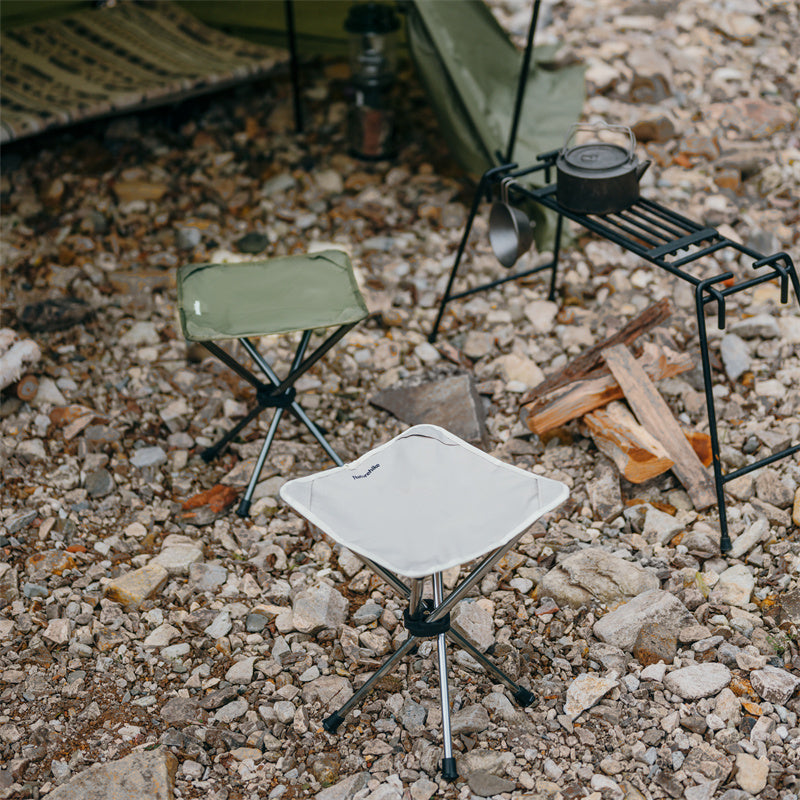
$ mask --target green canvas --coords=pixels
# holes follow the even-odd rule
[[[179,315],[185,337],[193,342],[283,333],[355,323],[367,316],[368,311],[357,285],[349,257],[341,250],[327,250],[309,255],[290,256],[255,262],[185,265],[179,269],[177,278]]]

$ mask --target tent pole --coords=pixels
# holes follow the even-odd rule
[[[530,24],[520,73],[518,81],[517,92],[505,163],[511,163],[517,132],[528,75],[532,55],[534,34],[537,25],[541,0],[535,0]]]
[[[284,4],[285,18],[287,30],[287,35],[290,57],[290,69],[294,107],[295,127],[297,133],[302,133],[304,128],[301,103],[299,80],[299,71],[294,13],[293,0],[285,0]]]

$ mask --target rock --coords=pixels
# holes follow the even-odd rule
[[[649,505],[646,512],[642,534],[648,541],[657,542],[663,545],[669,542],[676,534],[685,529],[685,524],[679,516],[672,515]]]
[[[494,622],[493,615],[487,607],[487,601],[476,600],[478,601],[461,601],[451,613],[451,624],[456,627],[480,650],[484,652],[495,643],[494,632]]]
[[[778,325],[774,317],[769,314],[758,314],[737,322],[732,325],[729,332],[743,339],[766,339],[779,337],[781,333]]]
[[[634,597],[650,590],[658,589],[660,583],[656,575],[634,563],[620,558],[598,548],[588,548],[570,555],[547,573],[542,580],[539,589],[539,595],[552,597],[559,605],[579,606],[594,603],[609,604]]]
[[[667,674],[664,680],[666,687],[672,692],[685,699],[693,700],[716,695],[731,682],[731,670],[723,664],[709,662],[681,668]]]
[[[753,688],[762,699],[780,705],[785,705],[795,692],[800,683],[800,677],[780,668],[772,666],[767,666],[763,668],[750,673],[750,680]]]
[[[57,646],[65,644],[69,641],[72,628],[72,622],[68,619],[55,618],[50,620],[42,636]]]
[[[665,628],[662,624],[645,623],[640,629],[633,647],[633,654],[641,665],[646,666],[662,661],[666,664],[672,664],[677,650],[677,638],[674,632]]]
[[[621,494],[619,474],[615,466],[607,458],[602,458],[599,462],[593,477],[588,483],[586,488],[595,518],[604,522],[609,522],[619,516],[624,507]]]
[[[426,423],[438,425],[472,443],[486,447],[487,437],[483,405],[471,377],[465,374],[407,387],[389,388],[372,397],[370,403],[389,412],[410,425]]]
[[[170,725],[181,725],[190,724],[198,722],[204,722],[208,715],[204,710],[200,708],[196,700],[191,698],[177,697],[173,697],[164,704],[161,709],[160,714],[163,720]]]
[[[676,137],[676,131],[674,123],[670,117],[664,114],[659,114],[650,117],[646,117],[639,120],[633,125],[632,130],[638,142],[666,142]]]
[[[755,478],[756,495],[761,500],[779,508],[787,508],[792,505],[795,493],[795,489],[789,486],[781,480],[777,470],[768,468],[759,471]]]
[[[468,777],[468,781],[469,787],[476,796],[481,797],[490,797],[505,792],[513,792],[516,788],[516,783],[512,781],[482,770],[477,770],[470,773]]]
[[[746,606],[750,601],[755,582],[751,569],[744,565],[738,564],[726,569],[721,575],[709,598],[712,602],[741,607]]]
[[[150,564],[163,567],[171,575],[184,575],[188,574],[191,566],[203,560],[203,552],[201,548],[193,543],[182,544],[163,547],[160,553],[151,560]]]
[[[427,715],[427,708],[408,697],[403,704],[400,714],[399,721],[404,728],[412,735],[419,735],[423,729]]]
[[[269,239],[266,235],[256,232],[251,232],[246,234],[235,242],[236,249],[241,253],[254,254],[258,254],[264,251],[270,244]]]
[[[229,633],[232,627],[232,623],[230,613],[227,609],[220,611],[209,625],[204,629],[204,633],[212,639],[219,639]]]
[[[496,776],[503,776],[510,765],[514,763],[514,756],[508,752],[500,752],[476,748],[458,757],[457,766],[458,774],[462,777],[468,778],[472,773],[477,771],[490,773]]]
[[[13,534],[17,533],[25,528],[35,520],[38,515],[37,511],[33,509],[24,509],[12,514],[4,520],[3,524],[8,534]]]
[[[71,555],[60,550],[47,550],[42,552],[36,553],[28,558],[25,562],[25,567],[28,575],[53,575],[60,576],[67,570],[76,568],[76,561]]]
[[[149,648],[159,648],[164,647],[169,644],[172,640],[180,635],[180,631],[174,626],[168,623],[163,623],[154,629],[143,641],[143,646]]]
[[[540,300],[536,300],[525,306],[524,311],[525,316],[532,324],[536,332],[546,334],[552,330],[559,307],[555,302]]]
[[[381,606],[374,602],[368,601],[353,614],[352,622],[356,625],[367,625],[378,620],[382,614],[383,610]]]
[[[739,97],[727,103],[721,122],[740,131],[743,137],[750,140],[765,139],[777,131],[795,124],[798,116],[797,110],[789,104],[772,102],[758,97]]]
[[[323,789],[315,795],[315,800],[351,800],[355,795],[363,790],[367,785],[370,776],[368,772],[358,772],[339,781],[332,786]]]
[[[614,644],[628,651],[632,650],[641,627],[646,623],[661,625],[666,629],[677,633],[686,622],[692,622],[693,618],[687,608],[673,595],[659,588],[639,595],[598,620],[593,627],[594,632],[602,641]]]
[[[766,787],[770,763],[767,757],[757,758],[747,753],[736,753],[736,768],[735,779],[740,788],[756,797]]]
[[[582,712],[592,706],[611,690],[619,684],[615,677],[603,677],[589,673],[584,673],[573,680],[568,688],[564,708],[564,712],[571,720],[575,720]]]
[[[113,579],[106,585],[105,592],[108,598],[130,609],[136,609],[146,600],[158,592],[165,584],[169,576],[168,572],[163,566],[150,562],[144,566]]]
[[[95,765],[73,777],[65,784],[56,788],[47,795],[48,800],[128,800],[172,800],[174,792],[174,779],[178,761],[167,749],[160,748],[155,750],[135,752],[117,761]]]
[[[62,297],[46,300],[26,305],[22,310],[19,316],[20,323],[28,330],[32,332],[47,332],[65,330],[86,320],[93,314],[93,307],[84,300],[76,297]],[[65,405],[64,401],[56,405]]]
[[[672,94],[672,69],[670,63],[653,48],[633,50],[628,59],[628,64],[634,72],[630,87],[630,98],[632,102],[637,103],[657,104]]]
[[[537,385],[544,380],[544,375],[541,369],[533,360],[511,353],[498,358],[494,363],[499,368],[501,376],[507,386],[512,383],[518,386],[518,391],[525,391]]]
[[[479,733],[486,729],[490,725],[490,721],[488,713],[484,707],[479,705],[470,705],[459,710],[451,715],[451,728],[453,736],[474,734]]]
[[[338,708],[352,697],[353,691],[350,681],[343,676],[323,675],[309,682],[302,688],[301,693],[304,702],[309,703],[319,702],[323,707]]]
[[[159,446],[153,446],[151,447],[144,447],[134,451],[133,455],[130,458],[130,462],[133,466],[141,469],[149,467],[156,467],[167,462],[167,456],[163,449]]]
[[[687,774],[698,773],[713,781],[725,782],[733,767],[730,760],[708,743],[701,741],[692,748],[683,763],[682,767]]]
[[[718,695],[715,702],[715,714],[725,723],[734,727],[738,725],[741,720],[741,701],[729,688],[725,688]]]
[[[213,592],[226,582],[228,575],[228,570],[220,564],[215,564],[194,562],[189,565],[189,585],[194,589],[201,592]]]
[[[765,540],[769,536],[770,530],[769,523],[764,517],[760,517],[733,541],[729,557],[738,559],[743,557],[758,544]]]
[[[119,342],[123,347],[130,348],[137,348],[148,345],[157,345],[160,341],[159,334],[154,322],[147,320],[142,320],[138,321],[134,321],[131,327],[120,337]],[[147,447],[141,449],[148,450],[155,450],[155,447]]]
[[[240,698],[224,705],[217,709],[214,715],[214,719],[218,722],[228,724],[244,715],[248,709],[248,703],[246,699]]]
[[[225,680],[232,684],[238,684],[247,685],[251,683],[253,678],[254,666],[257,656],[250,656],[237,661],[229,668],[225,674]]]
[[[89,496],[95,498],[99,498],[104,497],[114,491],[115,485],[113,477],[109,471],[101,467],[87,475],[84,486]]]
[[[737,335],[733,333],[727,333],[722,338],[720,345],[720,353],[726,373],[731,381],[735,381],[750,369],[751,362],[749,348],[745,341]]]
[[[294,600],[292,608],[294,628],[300,632],[314,634],[324,629],[337,629],[345,623],[347,617],[348,607],[347,601],[336,589],[325,583],[320,583],[298,594]]]

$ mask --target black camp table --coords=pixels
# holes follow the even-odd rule
[[[705,307],[716,302],[717,327],[721,330],[725,328],[726,298],[776,279],[779,283],[781,304],[788,304],[790,283],[800,305],[800,283],[793,261],[787,253],[781,252],[766,256],[721,234],[717,229],[697,222],[654,201],[641,198],[621,212],[602,214],[586,214],[573,211],[560,204],[551,176],[559,151],[554,150],[538,155],[536,165],[521,169],[513,162],[489,169],[481,178],[432,331],[427,339],[432,343],[436,340],[446,305],[455,300],[543,271],[550,270],[549,300],[554,300],[559,260],[563,219],[567,218],[599,236],[618,245],[693,287],[702,370],[712,452],[712,462],[716,497],[720,515],[721,549],[725,553],[731,549],[724,494],[724,484],[800,451],[800,444],[793,445],[730,472],[722,473],[717,418],[714,402],[713,379],[707,334]],[[475,216],[482,200],[492,196],[494,187],[501,181],[519,201],[529,200],[556,213],[556,224],[552,260],[532,268],[510,273],[499,279],[458,292],[452,290]],[[700,260],[707,268],[708,256],[728,249],[752,259],[753,275],[736,283],[733,272],[727,271],[703,277],[698,269]],[[545,186],[536,188],[520,181],[543,172]]]

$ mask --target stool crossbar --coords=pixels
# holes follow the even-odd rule
[[[520,705],[527,706],[535,700],[532,692],[512,679],[450,623],[450,612],[470,593],[535,520],[562,503],[569,493],[566,485],[501,462],[435,425],[417,425],[349,464],[285,483],[280,496],[305,518],[355,554],[409,603],[403,621],[409,637],[340,708],[323,720],[325,730],[334,733],[349,712],[424,639],[436,639],[442,722],[443,751],[442,776],[453,781],[457,775],[450,731],[447,640],[467,651],[484,669],[508,689]],[[472,570],[446,595],[443,583],[444,570],[471,562]],[[424,598],[426,581],[431,580],[432,598]]]
[[[367,316],[367,310],[356,284],[349,258],[342,251],[330,250],[310,255],[292,256],[257,262],[181,266],[178,273],[179,314],[185,337],[199,343],[255,389],[256,405],[214,444],[202,451],[202,458],[209,462],[219,455],[242,431],[266,409],[274,410],[267,433],[237,513],[244,518],[248,515],[257,483],[283,415],[287,410],[306,427],[336,465],[343,463],[319,428],[302,408],[296,397],[295,383],[360,321]],[[302,331],[289,371],[283,379],[279,377],[252,340],[257,336],[295,332]],[[264,380],[216,342],[220,339],[237,339]],[[307,355],[313,331],[333,326],[335,330]]]

